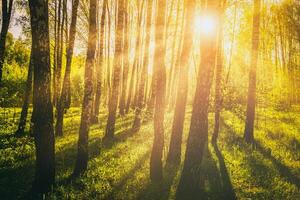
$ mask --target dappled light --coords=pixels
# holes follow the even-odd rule
[[[266,200],[300,200],[300,7],[300,1],[288,0],[155,0],[48,0],[2,0],[0,16],[0,200],[26,199],[168,200]]]

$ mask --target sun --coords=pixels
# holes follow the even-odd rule
[[[215,17],[208,15],[197,15],[195,19],[195,30],[196,34],[201,34],[208,35],[214,33],[216,30],[217,22],[215,18]]]

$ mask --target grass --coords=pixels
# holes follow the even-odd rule
[[[271,109],[258,109],[255,132],[256,144],[252,146],[245,143],[242,138],[244,125],[243,114],[226,111],[222,112],[222,119],[220,136],[218,144],[214,146],[210,145],[201,166],[203,172],[199,189],[199,195],[204,199],[288,199],[293,200],[300,199],[300,107],[295,107],[290,111],[282,112]],[[107,115],[105,110],[100,111],[100,123],[92,126],[90,130],[89,147],[90,158],[87,173],[75,180],[70,180],[69,176],[72,172],[75,163],[80,115],[80,108],[71,108],[66,116],[64,129],[65,135],[60,138],[56,138],[56,177],[57,183],[51,193],[47,195],[45,199],[105,199],[109,200],[118,199],[180,199],[177,190],[183,164],[177,167],[164,165],[164,181],[159,184],[152,184],[149,179],[149,161],[153,138],[153,121],[144,122],[140,132],[132,132],[131,127],[134,116],[133,112],[124,117],[118,117],[116,124],[116,139],[111,142],[102,142]],[[20,199],[24,197],[30,188],[34,173],[34,146],[33,139],[27,136],[17,138],[12,135],[17,127],[17,122],[21,109],[1,109],[0,111],[0,189],[1,199]],[[164,159],[166,156],[169,144],[172,119],[173,113],[167,113],[165,124],[165,138]],[[184,133],[183,159],[190,118],[190,110],[186,118]],[[213,127],[213,115],[210,114],[210,134]],[[192,196],[184,199],[195,198],[196,197]]]

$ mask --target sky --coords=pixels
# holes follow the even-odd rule
[[[17,19],[21,17],[19,16],[22,16],[24,11],[21,9],[13,9],[10,23],[9,28],[9,30],[8,31],[13,34],[14,38],[20,38],[18,37],[22,36],[22,28],[20,24],[21,23],[17,23]],[[1,25],[1,23],[0,24],[0,28],[2,28]],[[2,6],[0,2],[0,7]],[[2,13],[1,15],[0,17],[2,17]],[[0,20],[1,21],[1,18]]]
[[[9,32],[13,34],[14,38],[18,38],[20,37],[22,33],[22,29],[21,26],[16,23],[15,24],[15,19],[12,24],[11,24],[9,28]]]

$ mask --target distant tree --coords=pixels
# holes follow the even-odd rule
[[[127,2],[125,11],[124,28],[124,35],[123,54],[123,67],[122,84],[122,88],[119,105],[119,111],[120,115],[125,115],[126,99],[128,83],[129,64],[129,37],[128,39],[129,33],[129,19],[128,8],[128,4]]]
[[[62,87],[61,94],[57,103],[57,118],[56,123],[55,132],[57,136],[62,136],[63,134],[63,124],[64,114],[67,109],[70,105],[71,101],[71,91],[70,87],[71,83],[70,79],[71,69],[72,60],[74,48],[75,38],[76,34],[77,14],[78,10],[79,0],[74,0],[72,6],[72,12],[70,30],[69,35],[69,39],[67,47],[66,64],[65,74]]]
[[[222,93],[222,82],[223,62],[223,17],[224,17],[223,13],[225,8],[226,0],[222,0],[224,1],[220,1],[219,12],[219,20],[218,41],[218,46],[216,62],[216,66],[215,87],[215,121],[213,134],[212,139],[212,143],[216,142],[218,138],[220,126],[220,116],[222,100],[221,91]]]
[[[135,60],[132,67],[130,80],[128,92],[127,99],[125,107],[125,113],[128,113],[130,109],[130,105],[132,104],[132,98],[134,94],[134,84],[137,72],[137,66],[138,68],[136,61],[136,59],[133,60]]]
[[[33,64],[32,53],[31,51],[30,61],[28,67],[26,86],[24,95],[23,100],[22,110],[21,113],[19,122],[17,132],[16,130],[16,135],[23,135],[26,126],[26,122],[28,111],[30,96],[32,90],[33,74]]]
[[[174,102],[173,99],[175,99],[174,94],[176,94],[176,93],[173,86],[175,81],[176,75],[177,75],[179,70],[178,71],[179,66],[176,65],[176,58],[181,56],[175,54],[178,53],[178,49],[180,55],[180,51],[179,49],[181,45],[182,41],[182,37],[179,37],[180,32],[180,28],[183,29],[182,24],[181,25],[179,18],[185,18],[181,16],[180,7],[181,9],[181,2],[177,0],[176,10],[175,29],[173,33],[173,37],[171,47],[172,49],[170,58],[171,58],[170,70],[169,71],[167,81],[167,82],[166,103],[168,104],[170,109],[172,108],[172,102]],[[167,23],[170,27],[170,17],[173,16],[171,12],[168,17],[168,19]],[[174,5],[174,0],[172,2]],[[178,46],[177,48],[175,47]]]
[[[193,104],[191,120],[187,143],[184,165],[180,182],[180,190],[188,191],[192,193],[197,191],[199,184],[200,166],[203,156],[205,150],[207,146],[208,134],[208,112],[210,91],[212,83],[215,63],[216,49],[216,44],[217,36],[216,32],[212,32],[208,34],[204,32],[200,34],[201,44],[201,57],[200,66],[198,72],[196,91]],[[210,15],[216,16],[216,9],[218,4],[218,0],[208,0],[203,9],[202,13]]]
[[[183,47],[182,49],[183,43],[182,39],[183,41],[184,35],[183,37],[184,32],[184,28],[180,28],[180,30],[177,37],[180,38],[178,42],[179,43],[177,49],[176,48],[176,53],[173,51],[172,65],[174,65],[174,70],[173,75],[169,78],[171,78],[170,85],[170,89],[169,102],[168,100],[169,106],[169,110],[171,110],[175,108],[177,93],[178,89],[177,85],[178,86],[180,71],[181,54]],[[184,12],[182,12],[181,17],[182,18],[180,24],[178,24],[178,27],[184,27]],[[179,13],[179,9],[178,7],[178,11]]]
[[[155,74],[152,74],[151,80],[150,89],[149,99],[147,103],[147,108],[148,112],[152,113],[154,108],[155,98]]]
[[[247,103],[246,120],[245,126],[244,137],[247,142],[253,142],[254,140],[254,126],[255,114],[256,92],[256,73],[258,57],[259,46],[260,26],[260,15],[261,1],[259,0],[254,0],[254,10],[253,19],[252,40],[252,50],[251,65],[249,75],[248,99]]]
[[[105,28],[105,47],[106,63],[105,61],[106,67],[106,73],[104,77],[104,82],[107,89],[106,88],[105,103],[108,107],[108,103],[111,92],[111,59],[110,55],[111,49],[111,38],[112,32],[111,34],[111,29],[113,22],[113,15],[109,6],[109,1],[106,2],[107,18]]]
[[[39,193],[45,193],[50,191],[55,179],[55,148],[54,143],[53,120],[53,107],[51,101],[51,92],[50,53],[49,31],[48,12],[48,3],[43,0],[29,0],[30,13],[31,19],[32,41],[32,56],[34,72],[33,97],[33,114],[32,119],[36,153],[36,164],[35,179],[32,187]]]
[[[97,4],[97,0],[90,0],[89,13],[89,31],[88,42],[86,62],[85,66],[84,85],[84,96],[83,100],[81,118],[78,143],[77,157],[75,167],[73,174],[75,176],[82,174],[87,169],[88,157],[88,138],[90,123],[92,113],[93,95],[92,97],[93,91],[93,80],[92,78],[94,70],[94,63],[96,47],[96,40],[97,30],[96,26],[97,24],[96,20]]]
[[[187,97],[188,87],[188,76],[189,62],[193,44],[193,32],[194,26],[195,12],[196,2],[193,0],[185,0],[184,4],[185,14],[185,20],[183,40],[183,49],[185,49],[181,52],[180,59],[180,66],[178,88],[173,122],[172,131],[170,145],[167,161],[173,163],[179,163],[181,156],[181,150],[182,136],[185,114]]]
[[[93,117],[92,122],[96,123],[98,122],[98,118],[100,106],[100,102],[102,91],[101,93],[102,83],[102,78],[104,59],[104,40],[105,24],[106,12],[106,8],[107,0],[105,0],[103,1],[102,12],[100,22],[100,35],[98,39],[98,46],[97,59],[96,78],[96,82],[95,99],[94,104]]]
[[[157,182],[162,180],[163,173],[162,170],[162,158],[164,142],[164,119],[165,109],[166,77],[165,60],[164,62],[166,52],[165,51],[165,37],[164,33],[165,27],[166,5],[166,0],[161,0],[156,3],[155,34],[155,42],[154,65],[155,87],[155,99],[154,122],[154,138],[152,150],[150,160],[150,175],[151,181]]]
[[[141,74],[141,80],[139,83],[138,94],[138,98],[135,113],[135,117],[133,125],[133,128],[137,130],[139,129],[141,125],[142,112],[144,101],[143,103],[144,97],[145,85],[147,73],[148,73],[149,55],[150,42],[151,30],[152,7],[152,1],[148,1],[147,8],[147,21],[146,40],[146,49],[144,55],[145,53],[145,61],[143,64]]]
[[[15,0],[2,0],[2,23],[0,37],[0,85],[1,87],[3,72],[3,66],[4,62],[5,50],[6,44],[5,46],[6,41],[6,37],[7,35],[11,17],[12,12],[13,2]]]
[[[137,30],[137,36],[136,40],[135,49],[134,62],[132,68],[130,82],[127,100],[125,109],[125,113],[128,113],[131,106],[133,109],[135,106],[135,99],[136,97],[138,80],[140,63],[141,50],[142,43],[141,45],[142,30],[141,32],[142,26],[143,12],[144,2],[146,1],[141,1],[141,3],[140,4],[138,0],[137,3],[139,7],[139,9],[137,21],[137,27],[136,32]]]
[[[63,50],[63,34],[65,17],[64,12],[67,12],[66,11],[63,5],[65,0],[58,0],[58,6],[55,0],[55,36],[54,34],[55,39],[54,52],[53,73],[54,74],[53,81],[53,102],[55,106],[59,100],[60,95],[61,83],[62,64]]]
[[[118,103],[119,94],[120,80],[122,61],[122,47],[123,35],[124,21],[124,17],[125,1],[123,0],[118,0],[118,12],[117,17],[118,15],[116,30],[115,35],[116,33],[115,50],[115,58],[114,63],[113,74],[112,91],[109,100],[109,111],[106,129],[105,134],[105,138],[113,138],[115,129],[116,114]]]

